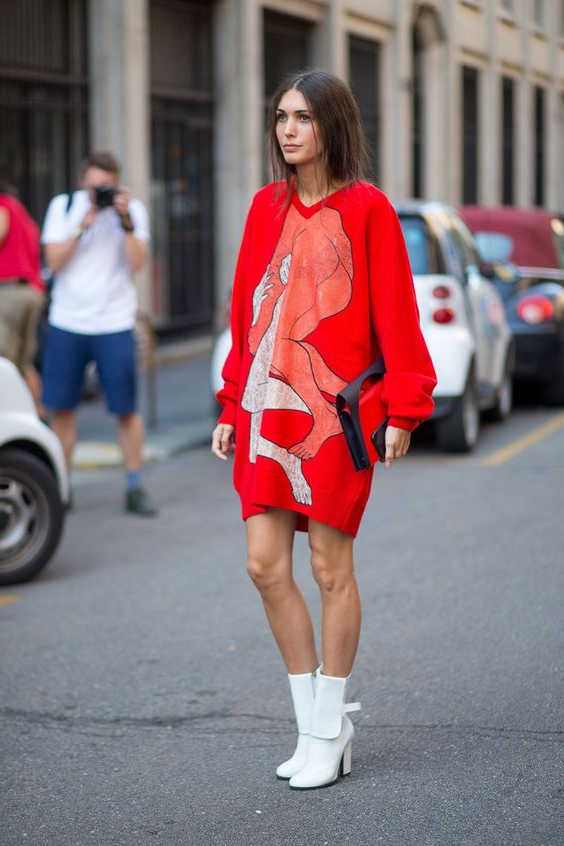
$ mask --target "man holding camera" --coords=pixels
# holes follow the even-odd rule
[[[46,261],[55,278],[52,295],[43,367],[43,402],[51,413],[51,425],[62,443],[69,468],[76,440],[76,407],[80,401],[85,367],[89,361],[95,361],[108,410],[118,418],[118,437],[126,469],[125,510],[143,516],[154,516],[157,512],[148,494],[141,485],[140,474],[143,439],[143,422],[137,409],[134,325],[137,302],[133,273],[141,269],[146,260],[149,231],[147,211],[139,200],[131,199],[129,189],[118,185],[119,164],[110,152],[91,153],[83,166],[80,190],[70,195],[57,195],[49,205],[42,232]]]

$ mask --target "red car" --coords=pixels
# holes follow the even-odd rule
[[[549,404],[564,405],[564,221],[562,216],[539,209],[523,209],[511,207],[462,206],[458,211],[475,236],[481,256],[491,269],[491,276],[503,298],[508,322],[516,340],[515,380],[519,382],[534,382],[540,387],[544,400]]]

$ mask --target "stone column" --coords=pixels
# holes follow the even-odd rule
[[[546,150],[547,160],[545,172],[545,205],[549,210],[558,211],[564,209],[564,168],[563,164],[564,134],[564,111],[563,96],[558,87],[558,56],[559,48],[558,44],[561,24],[559,18],[560,11],[557,4],[550,4],[549,9],[552,19],[548,21],[548,32],[550,40],[550,80],[547,92],[546,114],[547,120],[547,137]]]
[[[449,0],[443,0],[443,18],[446,35],[446,42],[444,52],[444,82],[442,92],[442,96],[444,103],[444,113],[441,128],[445,141],[443,149],[444,195],[444,200],[455,205],[462,201],[462,125],[461,102],[461,71],[457,53],[458,47],[455,24],[456,10],[455,5]]]
[[[324,18],[314,29],[313,44],[313,52],[315,65],[344,79],[348,79],[348,61],[346,35],[344,24],[344,5],[343,0],[327,0]]]
[[[220,310],[231,287],[238,250],[248,208],[253,195],[262,183],[263,161],[263,128],[264,110],[262,49],[263,45],[262,9],[258,0],[219,0],[214,7],[214,49],[215,95],[216,100],[214,158],[216,300]]]
[[[498,72],[497,25],[497,8],[495,2],[486,5],[487,27],[487,63],[480,73],[479,96],[479,175],[478,196],[479,202],[488,205],[496,205],[500,200],[500,129],[501,123],[500,100],[500,80]]]
[[[123,0],[117,3],[112,0],[89,0],[90,122],[90,150],[108,149],[116,154],[122,165],[122,180],[150,210],[150,144],[149,34],[148,0]],[[147,268],[137,278],[140,308],[149,309],[149,276]]]
[[[412,62],[411,35],[412,13],[410,0],[398,0],[394,5],[395,14],[394,21],[395,27],[391,40],[391,85],[385,93],[383,101],[383,112],[389,125],[386,146],[386,155],[388,166],[384,172],[385,180],[382,187],[394,200],[411,196],[412,192]]]
[[[393,196],[393,185],[394,181],[392,177],[395,161],[396,133],[398,129],[395,116],[395,95],[394,86],[397,81],[397,71],[396,67],[397,59],[397,34],[395,30],[391,30],[387,38],[381,41],[381,56],[379,89],[381,106],[381,116],[380,133],[381,145],[379,173],[380,177],[378,185],[383,191]]]
[[[552,211],[561,211],[564,207],[564,167],[563,163],[564,135],[564,95],[558,88],[556,74],[552,79],[548,91],[547,113],[548,121],[548,140],[546,179],[546,207]]]
[[[528,25],[521,25],[521,72],[518,84],[517,109],[517,153],[516,172],[518,179],[515,195],[517,205],[527,207],[533,205],[533,168],[532,164],[534,125],[533,99],[531,86],[530,67],[530,34]]]
[[[424,177],[423,196],[428,199],[448,201],[446,158],[446,149],[451,142],[445,127],[446,113],[449,103],[443,95],[444,85],[444,78],[447,62],[447,53],[444,41],[435,40],[425,48],[424,57],[424,133],[425,131],[423,173]]]

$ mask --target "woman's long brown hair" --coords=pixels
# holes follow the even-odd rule
[[[296,173],[296,166],[286,163],[276,135],[277,118],[276,114],[282,96],[289,90],[296,89],[304,96],[312,117],[316,122],[321,136],[322,162],[325,169],[326,188],[333,184],[347,185],[364,178],[368,159],[367,144],[358,105],[348,85],[337,77],[323,71],[313,70],[294,74],[284,79],[272,98],[269,109],[268,132],[268,148],[274,181],[286,182],[287,199],[291,196]]]

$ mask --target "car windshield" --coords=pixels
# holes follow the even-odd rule
[[[412,273],[416,275],[430,274],[429,251],[428,238],[425,224],[422,218],[416,217],[412,217],[400,216],[400,221],[409,257]]]
[[[494,232],[476,232],[474,235],[478,250],[483,261],[491,263],[502,262],[508,261],[513,251],[513,247],[514,243],[512,238],[504,233]]]

